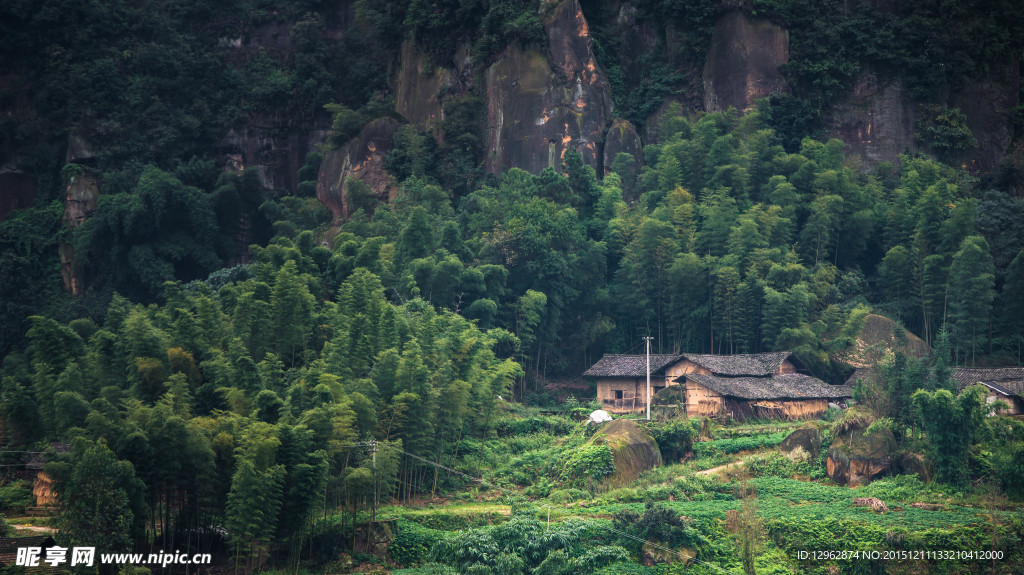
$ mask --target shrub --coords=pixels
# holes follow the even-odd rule
[[[29,482],[22,480],[17,480],[0,487],[0,510],[20,515],[25,512],[25,509],[33,504],[33,495],[31,486]]]
[[[693,447],[694,453],[699,456],[706,456],[716,453],[730,453],[767,447],[774,447],[780,444],[789,434],[788,430],[778,433],[726,439],[697,443]]]
[[[564,504],[588,499],[592,496],[588,491],[570,488],[568,489],[561,489],[553,490],[548,497],[549,502],[553,504]]]
[[[756,476],[783,477],[783,478],[790,477],[797,473],[797,467],[795,463],[787,457],[778,453],[755,456],[745,459],[746,466],[751,473]]]
[[[555,435],[565,435],[571,432],[575,426],[573,422],[563,417],[549,416],[533,416],[535,417],[517,418],[510,417],[498,420],[495,427],[498,437],[507,437],[531,434],[541,432],[545,432]]]
[[[887,477],[876,480],[867,485],[860,488],[862,497],[874,497],[886,501],[911,502],[939,494],[928,485],[924,483],[915,475],[899,475],[891,477]]]
[[[660,426],[656,426],[651,429],[652,434],[658,445],[664,461],[678,462],[688,453],[693,451],[693,443],[696,432],[690,420],[672,420]]]
[[[405,519],[398,519],[396,523],[395,537],[389,546],[390,553],[395,562],[401,565],[415,565],[425,560],[434,544],[444,538],[445,532],[423,526]]]
[[[577,483],[589,477],[595,480],[599,480],[615,472],[614,460],[610,448],[606,445],[585,444],[571,451],[564,464],[563,478],[571,482]]]

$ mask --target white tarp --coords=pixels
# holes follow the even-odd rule
[[[595,424],[607,422],[613,420],[610,414],[603,410],[597,410],[592,412],[588,420],[588,424]]]

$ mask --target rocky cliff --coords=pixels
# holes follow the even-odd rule
[[[384,169],[384,160],[394,147],[394,133],[401,124],[393,118],[380,118],[369,123],[364,127],[358,136],[343,146],[329,151],[322,161],[317,179],[317,197],[329,210],[335,223],[349,216],[349,184],[351,178],[365,183],[375,196],[383,201],[391,198],[395,189],[395,183]]]
[[[771,94],[789,90],[781,69],[789,60],[789,33],[776,24],[764,19],[750,17],[740,12],[731,12],[719,18],[714,28],[703,73],[705,110],[712,112],[734,107],[739,110],[746,110],[754,106],[757,100]]]
[[[547,167],[559,167],[566,150],[571,147],[580,151],[587,162],[600,172],[603,159],[601,145],[613,108],[609,86],[594,57],[587,21],[577,0],[566,0],[551,8],[544,21],[547,43],[547,55],[538,47],[509,46],[495,63],[486,71],[488,150],[486,166],[489,172],[501,172],[515,166],[535,173]]]
[[[296,16],[267,18],[254,25],[234,24],[214,45],[224,64],[242,76],[257,77],[255,98],[266,88],[271,103],[238,102],[238,115],[213,134],[208,152],[227,171],[255,168],[262,187],[277,194],[296,193],[307,152],[320,149],[325,158],[317,178],[317,195],[336,220],[348,217],[346,182],[352,177],[367,184],[377,199],[388,199],[395,184],[382,169],[400,121],[373,120],[349,142],[329,150],[329,116],[319,108],[298,109],[272,104],[272,97],[294,98],[296,91],[317,88],[315,68],[302,72],[310,78],[289,88],[292,92],[274,95],[275,71],[260,69],[254,62],[272,62],[283,70],[314,52],[348,46],[337,55],[365,54],[379,65],[379,89],[386,85],[396,114],[411,124],[430,129],[440,147],[446,146],[446,122],[455,105],[471,107],[470,114],[460,110],[460,129],[473,131],[469,159],[459,158],[471,170],[499,173],[514,167],[537,173],[546,167],[559,168],[566,150],[577,149],[600,174],[619,172],[626,192],[632,193],[644,161],[643,146],[658,142],[657,121],[675,104],[685,113],[752,108],[762,96],[795,92],[786,70],[796,51],[781,17],[756,16],[728,2],[697,16],[657,18],[650,6],[634,1],[547,0],[525,8],[528,17],[537,19],[537,32],[481,52],[475,44],[484,27],[461,28],[450,52],[434,50],[403,28],[386,32],[394,38],[351,49],[353,32],[368,24],[357,19],[353,2],[343,1],[310,19]],[[819,112],[826,134],[848,143],[846,153],[868,171],[883,162],[897,162],[904,151],[931,151],[920,127],[936,114],[912,98],[907,82],[897,74],[865,66],[853,77],[852,88]],[[960,110],[977,143],[951,160],[977,172],[994,169],[1005,155],[1024,172],[1024,148],[1014,146],[1014,114],[1020,103],[1020,55],[1007,54],[1004,61],[991,63],[970,82],[945,87],[929,106]],[[33,202],[37,178],[9,155],[0,158],[0,215]],[[68,163],[109,156],[96,136],[104,117],[71,111],[74,127],[66,129]],[[98,193],[98,184],[77,179],[65,195],[70,223],[87,214],[85,196]],[[0,101],[0,111],[12,118],[33,118],[33,100],[25,96]],[[352,87],[341,81],[323,88],[335,102]],[[335,78],[365,78],[355,67]],[[157,143],[149,143],[151,155],[165,153]],[[64,267],[74,268],[69,250]]]

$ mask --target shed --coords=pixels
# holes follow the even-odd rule
[[[1024,415],[1024,367],[984,368],[956,368],[951,371],[950,378],[955,385],[958,392],[971,385],[979,383],[985,386],[989,391],[987,402],[992,403],[998,400],[1006,402],[1011,407],[1000,412],[1003,415]]]
[[[845,385],[830,385],[812,376],[799,373],[786,373],[755,376],[742,375],[736,376],[689,374],[679,377],[680,383],[685,386],[687,416],[705,416],[712,417],[722,413],[741,419],[753,416],[792,419],[818,417],[827,410],[829,402],[841,403],[852,397],[852,387]]]

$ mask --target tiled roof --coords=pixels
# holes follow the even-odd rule
[[[685,380],[693,381],[725,396],[743,399],[838,399],[852,397],[852,387],[848,385],[830,385],[814,377],[802,374],[783,374],[766,377],[724,377],[715,375],[685,374],[675,380],[681,383]]]
[[[993,384],[1015,395],[1024,396],[1024,367],[1007,367],[990,369],[970,368],[954,368],[949,376],[959,390],[979,382]]]
[[[582,375],[590,377],[644,377],[647,373],[646,355],[630,355],[606,354]],[[650,367],[652,375],[658,373],[666,367],[676,362],[681,356],[673,354],[651,354],[650,359]]]
[[[777,372],[781,364],[792,355],[789,351],[755,354],[716,355],[706,354],[651,354],[651,373],[661,375],[663,369],[683,359],[687,359],[710,370],[714,374],[730,376],[765,376]],[[592,377],[641,377],[647,375],[645,355],[631,355],[607,354],[582,375]]]
[[[685,354],[685,358],[712,371],[715,375],[740,376],[766,376],[777,372],[781,364],[792,354],[787,351],[755,354],[715,355],[705,354]]]
[[[54,546],[54,539],[49,535],[36,535],[34,536],[11,538],[0,538],[0,571],[4,568],[14,566],[17,559],[17,551],[19,547],[39,547],[44,549]],[[40,565],[36,567],[29,567],[23,568],[25,573],[43,573],[57,571],[49,566],[42,560],[46,558],[44,552],[40,561]]]

